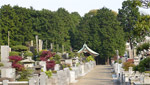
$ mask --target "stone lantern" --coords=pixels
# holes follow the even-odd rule
[[[41,68],[44,66],[38,65],[37,65],[33,68],[35,68],[35,70],[34,74],[36,74],[40,75],[41,71]]]
[[[60,62],[61,64],[65,64],[65,60],[63,59],[61,59]]]

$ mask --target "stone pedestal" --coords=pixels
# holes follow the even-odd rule
[[[1,71],[1,77],[4,77],[11,78],[15,79],[15,69],[13,68],[2,68]]]

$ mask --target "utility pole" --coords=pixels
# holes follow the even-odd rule
[[[9,39],[10,32],[8,30],[8,46],[10,45],[9,41],[10,43],[10,37]]]

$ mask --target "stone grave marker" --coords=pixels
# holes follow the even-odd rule
[[[46,71],[46,61],[41,61],[40,60],[39,65],[41,65],[44,72]]]
[[[9,46],[1,46],[1,61],[4,65],[1,69],[1,77],[4,77],[11,78],[15,79],[15,73],[16,73],[14,68],[11,67],[12,63],[10,62],[9,61]]]
[[[41,72],[40,77],[40,85],[48,85],[46,84],[47,80],[46,82],[47,78],[48,78],[44,72]]]
[[[72,59],[66,59],[65,62],[66,64],[70,64],[71,67],[72,65]]]
[[[58,64],[56,64],[54,68],[55,72],[56,71],[60,70],[60,65]]]
[[[43,42],[40,38],[39,41],[39,51],[42,51]]]
[[[9,62],[9,46],[1,46],[1,62]]]

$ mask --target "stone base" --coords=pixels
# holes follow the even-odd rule
[[[13,68],[2,68],[1,71],[1,75],[2,79],[4,77],[10,78],[14,78],[15,80],[15,69]]]

